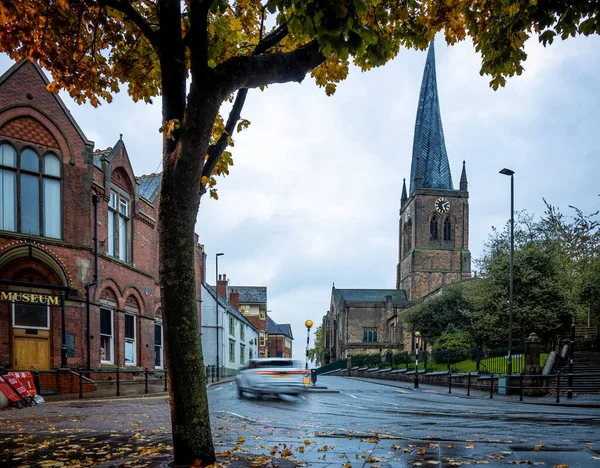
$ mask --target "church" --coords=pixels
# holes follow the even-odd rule
[[[407,328],[403,322],[403,313],[417,302],[441,289],[444,285],[471,278],[471,261],[468,243],[469,225],[468,185],[464,160],[458,189],[454,188],[442,125],[436,78],[434,41],[428,51],[421,87],[415,126],[409,185],[408,191],[404,179],[401,195],[399,221],[398,261],[396,275],[396,289],[332,289],[329,310],[323,318],[323,364],[354,354],[378,353],[382,354],[404,350],[415,351],[414,331]]]

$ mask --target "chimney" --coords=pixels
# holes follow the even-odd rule
[[[238,310],[240,305],[239,300],[239,293],[237,289],[233,289],[230,291],[230,295],[229,302],[232,306]]]
[[[226,297],[227,293],[227,279],[225,274],[221,275],[219,275],[218,286],[218,294],[221,296]]]

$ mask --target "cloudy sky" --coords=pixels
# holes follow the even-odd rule
[[[196,228],[208,254],[208,278],[215,277],[214,253],[223,252],[218,268],[236,285],[268,286],[268,306],[276,322],[293,324],[295,358],[303,358],[306,340],[305,319],[319,323],[329,306],[332,284],[339,288],[394,288],[398,249],[398,211],[403,178],[409,177],[416,109],[426,52],[404,51],[385,67],[365,73],[355,70],[330,98],[308,78],[301,84],[272,85],[264,92],[251,90],[242,116],[252,122],[249,129],[235,136],[234,163],[230,176],[219,180],[219,201],[203,198]],[[437,79],[446,144],[455,187],[459,180],[462,161],[466,160],[470,197],[470,250],[476,259],[492,226],[502,226],[510,215],[510,179],[497,173],[503,166],[515,170],[515,208],[541,214],[544,208],[542,197],[566,211],[571,204],[588,212],[599,208],[600,58],[598,37],[569,39],[545,49],[535,41],[528,42],[524,75],[509,80],[505,88],[495,92],[488,87],[489,78],[479,75],[480,58],[468,41],[448,48],[439,34],[436,43]],[[76,105],[67,95],[61,95],[89,139],[99,148],[113,146],[122,132],[136,175],[161,170],[160,101],[153,105],[133,104],[125,93],[97,109]],[[0,71],[5,71],[12,63],[4,56],[0,56]]]

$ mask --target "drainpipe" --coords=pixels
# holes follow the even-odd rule
[[[90,287],[94,286],[98,284],[98,206],[101,198],[95,194],[91,197],[94,204],[94,270],[93,281],[86,283],[85,287],[86,295],[86,334],[87,356],[87,369],[91,371],[91,348],[90,325]]]

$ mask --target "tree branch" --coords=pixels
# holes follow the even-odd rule
[[[143,17],[138,12],[131,3],[125,0],[100,0],[100,6],[107,6],[125,14],[129,20],[136,24],[142,33],[155,48],[157,45],[157,33]]]
[[[241,113],[249,89],[245,88],[238,90],[235,101],[231,110],[225,127],[225,131],[221,136],[216,144],[210,146],[208,150],[208,158],[204,166],[202,176],[210,177],[212,174],[219,160],[229,143],[228,137],[233,134],[236,124],[240,118]]]
[[[230,94],[241,88],[252,88],[277,83],[284,83],[293,81],[302,82],[307,72],[324,62],[326,58],[321,52],[317,40],[313,41],[290,52],[281,52],[270,54],[256,55],[241,57],[233,57],[219,65],[214,69],[219,81],[223,84],[222,90],[225,95]]]

